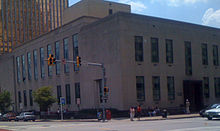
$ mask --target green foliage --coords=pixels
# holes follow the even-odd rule
[[[53,103],[56,102],[56,98],[53,96],[52,95],[52,87],[46,86],[48,87],[42,87],[33,92],[34,100],[40,107],[40,110],[43,111],[47,111],[47,109],[51,106],[52,106]]]
[[[10,92],[6,91],[4,91],[0,93],[0,111],[1,113],[5,113],[10,106],[11,106],[11,101],[12,103]]]

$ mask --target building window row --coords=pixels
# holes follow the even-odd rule
[[[185,69],[186,75],[192,75],[192,54],[191,43],[190,41],[186,41],[184,42],[185,48],[185,64],[186,68]],[[143,36],[136,36],[134,37],[135,49],[135,61],[140,62],[144,61],[144,56]],[[154,63],[159,63],[159,40],[160,39],[151,37],[150,39],[151,47],[151,62]],[[165,39],[166,49],[166,63],[171,63],[171,65],[174,61],[173,56],[173,40],[169,39]],[[208,65],[208,47],[206,43],[202,43],[201,45],[201,49],[202,55],[201,53],[202,59],[202,64],[204,65]],[[217,45],[213,45],[213,64],[214,66],[218,66],[219,64],[218,51],[218,47]]]
[[[69,105],[71,104],[71,94],[74,94],[70,92],[73,92],[73,90],[71,90],[70,84],[66,84],[65,87],[66,104]],[[80,83],[75,83],[75,104],[77,104],[77,99],[80,99]],[[61,85],[58,85],[57,88],[57,95],[58,105],[60,103],[60,99],[62,96],[62,89]]]
[[[144,80],[145,82],[144,76],[136,76],[136,89],[137,97],[137,101],[145,101],[145,84]],[[152,83],[153,99],[155,101],[159,101],[161,99],[160,82],[160,77],[158,76],[153,76],[152,79]],[[168,76],[167,79],[167,86],[168,96],[168,100],[175,100],[175,94],[174,77],[172,76]]]
[[[24,83],[26,79],[26,66],[27,68],[28,81],[32,79],[32,61],[31,52],[27,52],[27,58],[25,61],[25,55],[23,55],[20,57],[16,57],[16,61],[17,77],[17,82],[19,83],[23,80]],[[53,54],[51,44],[48,44],[47,47],[47,55],[45,56],[44,46],[39,49],[39,57],[40,63],[39,62],[40,69],[40,73],[41,79],[44,79],[45,77],[45,58],[46,60],[49,56],[49,54]],[[34,79],[37,80],[38,80],[38,50],[34,48],[33,53],[33,63]],[[77,56],[79,55],[78,44],[78,34],[74,34],[72,37],[73,43],[73,60],[75,61]],[[69,45],[68,38],[64,38],[66,39],[63,39],[63,56],[65,60],[69,60]],[[55,52],[54,56],[56,59],[57,60],[61,60],[60,53],[60,42],[58,41],[56,42],[55,43]],[[57,62],[55,67],[56,71],[56,75],[60,75],[61,69],[61,62]],[[64,73],[69,73],[70,71],[69,67],[70,68],[68,63],[65,63],[64,66]],[[52,66],[48,66],[48,77],[51,77],[53,73],[53,68]],[[74,67],[74,71],[78,71],[79,69],[75,64]]]
[[[65,87],[65,94],[66,104],[69,105],[71,104],[71,94],[74,94],[70,92],[73,92],[73,90],[71,90],[70,84],[66,84]],[[21,91],[18,91],[18,101],[20,105],[21,106],[25,106],[25,108],[28,104],[27,103],[27,94],[26,90],[23,90],[23,104],[22,101],[22,96]],[[80,91],[80,83],[76,83],[74,84],[75,88],[75,104],[77,104],[77,99],[80,99],[81,98]],[[61,85],[57,85],[57,96],[58,104],[60,103],[60,99],[62,96],[62,89]],[[33,106],[33,97],[32,90],[29,90],[29,105],[32,106]]]
[[[22,101],[22,96],[21,91],[18,91],[18,99],[19,105],[22,110],[23,106],[26,107],[27,107],[27,94],[26,90],[23,90],[23,104]],[[32,90],[29,90],[29,100],[30,104],[29,102],[30,106],[33,106],[33,101]]]

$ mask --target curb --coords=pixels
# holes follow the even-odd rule
[[[201,117],[198,115],[193,115],[189,116],[176,116],[178,117],[173,116],[169,116],[166,118],[158,118],[144,117],[139,121],[149,121],[164,120],[179,119],[183,119],[192,118]],[[37,120],[34,122],[101,122],[96,119],[77,119],[73,120],[75,119],[71,120],[52,120],[45,119],[41,120]],[[114,121],[122,121],[120,120],[130,121],[130,118],[127,118],[123,119],[119,119],[121,120],[117,119],[111,119]]]

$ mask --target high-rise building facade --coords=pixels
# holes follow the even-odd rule
[[[62,25],[62,18],[63,10],[68,7],[68,0],[1,0],[0,3],[0,11],[1,9],[0,18],[0,54],[10,52],[17,46],[18,46],[24,42],[32,39],[42,34],[52,30]]]

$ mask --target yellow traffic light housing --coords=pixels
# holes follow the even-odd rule
[[[80,67],[81,65],[81,57],[77,56],[76,59],[77,57],[76,61],[77,67]]]
[[[108,87],[104,87],[104,92],[105,96],[109,91],[109,88]]]
[[[53,65],[53,61],[54,59],[52,54],[49,54],[48,62],[48,66],[49,66]]]

